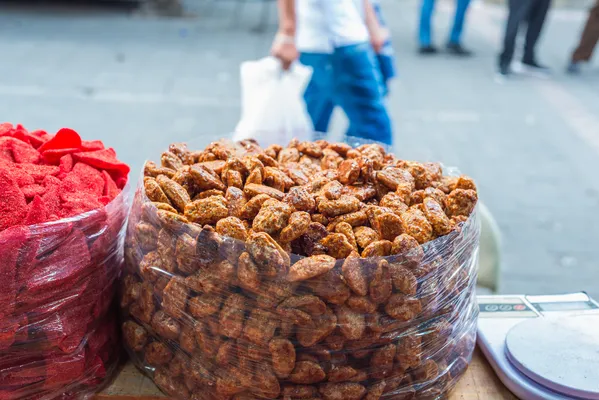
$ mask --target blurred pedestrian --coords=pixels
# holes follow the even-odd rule
[[[499,57],[499,74],[503,76],[508,76],[511,72],[511,65],[514,54],[517,35],[520,27],[525,23],[527,24],[524,51],[521,65],[523,70],[534,73],[546,74],[550,72],[548,68],[538,63],[535,52],[536,45],[541,33],[550,5],[551,0],[509,0],[509,13],[504,36],[503,49]]]
[[[317,132],[327,132],[333,110],[336,105],[341,107],[349,119],[348,136],[356,136],[392,144],[391,122],[384,104],[382,79],[373,49],[381,49],[387,39],[385,31],[378,23],[369,0],[359,0],[365,2],[365,18],[353,0],[297,0],[278,0],[279,10],[279,29],[273,42],[271,53],[282,61],[285,68],[299,57],[300,62],[313,68],[313,75],[304,96],[308,110]]]
[[[468,56],[473,53],[469,50],[465,49],[462,45],[461,40],[466,14],[471,0],[455,0],[456,6],[454,20],[448,41],[446,45],[448,51],[453,54],[460,56]],[[422,0],[419,30],[419,52],[422,54],[435,54],[439,50],[432,44],[431,21],[435,5],[435,0]]]
[[[577,48],[572,55],[570,63],[567,69],[569,73],[579,73],[581,63],[590,61],[591,57],[599,39],[599,0],[597,0],[594,6],[590,9],[587,21]]]
[[[387,96],[389,92],[389,81],[396,76],[395,56],[388,29],[387,29],[385,20],[383,16],[380,0],[371,0],[372,7],[379,25],[379,29],[383,32],[380,36],[383,41],[379,44],[375,50],[383,84],[383,92],[384,96]],[[365,3],[364,6],[366,7],[369,5]],[[362,0],[354,0],[357,1],[364,1]],[[375,46],[373,43],[373,49]]]

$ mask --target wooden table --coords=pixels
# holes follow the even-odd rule
[[[516,400],[517,398],[501,383],[480,351],[476,348],[472,363],[451,394],[449,400]],[[164,400],[165,396],[153,383],[150,379],[137,370],[132,364],[128,363],[123,368],[112,384],[96,396],[94,400]]]

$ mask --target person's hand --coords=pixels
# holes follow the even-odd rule
[[[380,27],[370,32],[370,38],[371,44],[374,50],[377,54],[381,52],[385,44],[390,38],[390,33],[388,29],[383,27]]]
[[[294,61],[298,59],[299,55],[296,47],[294,37],[279,33],[275,37],[271,49],[271,54],[282,62],[283,69],[287,70]]]

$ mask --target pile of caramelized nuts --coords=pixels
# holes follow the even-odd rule
[[[349,400],[433,396],[446,392],[466,367],[474,346],[473,260],[478,238],[478,227],[472,216],[478,199],[474,181],[466,176],[444,176],[440,164],[399,160],[378,144],[366,144],[355,148],[343,143],[293,141],[286,147],[272,145],[263,150],[253,139],[235,143],[222,141],[209,144],[203,151],[190,151],[185,144],[173,144],[161,156],[161,165],[146,162],[142,190],[138,191],[130,219],[127,240],[127,274],[124,279],[121,303],[127,317],[123,329],[127,346],[139,365],[155,367],[154,380],[165,392],[174,397],[200,399],[304,399]]]

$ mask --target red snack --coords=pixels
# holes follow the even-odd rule
[[[65,149],[73,149],[71,148],[81,149],[82,142],[80,136],[74,130],[67,128],[62,128],[49,140],[44,143],[38,150],[42,153],[48,150]]]
[[[100,200],[92,195],[84,193],[70,193],[63,196],[62,197],[64,201],[61,206],[61,210],[59,214],[60,218],[66,218],[88,212],[97,209],[101,208],[105,205]]]
[[[78,148],[65,148],[63,149],[55,149],[47,150],[42,153],[42,157],[43,157],[45,161],[51,164],[55,164],[59,162],[62,157],[66,155],[75,153],[81,150]]]
[[[93,141],[82,140],[81,146],[81,150],[86,151],[91,151],[102,150],[105,148],[103,142],[99,140],[91,140]]]
[[[65,383],[77,381],[85,371],[85,353],[83,350],[74,355],[58,356],[46,359],[46,380],[44,384],[44,388],[56,388],[60,385],[64,385]]]
[[[30,200],[32,199],[36,196],[41,196],[45,193],[47,189],[43,186],[38,184],[31,184],[33,185],[29,185],[21,187],[21,191],[22,191],[26,199]]]
[[[86,310],[76,304],[70,303],[69,305],[57,310],[48,311],[43,313],[42,317],[32,320],[32,325],[36,326],[36,330],[43,333],[44,341],[49,345],[57,348],[66,353],[72,352],[80,346],[82,340],[86,333],[87,326],[91,321],[91,317],[89,313],[89,306]]]
[[[116,177],[122,177],[127,176],[130,170],[129,166],[117,160],[115,151],[111,148],[90,152],[82,152],[73,154],[74,159],[85,163],[99,169],[104,169],[112,173],[111,176]]]
[[[35,164],[39,162],[40,158],[40,154],[34,147],[27,143],[13,138],[12,145],[12,154],[13,158],[16,163],[31,163]]]
[[[18,321],[8,318],[6,319],[0,319],[0,351],[8,348],[16,341],[16,337],[17,331],[19,327]]]
[[[7,145],[5,146],[0,145],[0,165],[7,164],[11,164],[15,161],[14,160],[12,156],[12,151]]]
[[[44,165],[27,163],[21,164],[16,164],[12,167],[17,170],[24,174],[28,175],[33,181],[38,182],[42,182],[46,177],[51,176],[57,176],[59,172],[59,168],[55,166]],[[25,184],[19,184],[20,187],[25,186]]]
[[[115,198],[120,192],[119,187],[118,189],[117,185],[112,178],[106,171],[102,171],[102,176],[104,180],[105,184],[104,186],[103,195],[108,197],[111,200]]]
[[[45,204],[39,195],[35,195],[34,199],[28,206],[28,213],[25,219],[24,223],[27,225],[33,225],[45,222],[47,219],[47,210]]]
[[[19,141],[11,137],[0,137],[0,160],[1,160],[10,164],[10,163],[14,162],[13,152],[12,151],[12,147],[13,141]]]
[[[86,361],[86,365],[85,368],[88,374],[93,374],[94,379],[88,378],[86,382],[88,384],[92,384],[96,382],[105,377],[107,373],[104,362],[100,356],[86,353],[85,357]]]
[[[2,368],[3,373],[0,380],[0,386],[25,385],[40,381],[44,378],[45,373],[44,372],[43,364],[39,361],[27,362],[27,367],[23,367],[22,365],[12,365],[7,368]],[[18,398],[19,396],[9,397],[9,399]]]
[[[69,237],[65,240],[61,246],[50,255],[39,262],[36,268],[35,275],[30,277],[25,286],[30,292],[42,291],[60,286],[80,276],[80,275],[85,268],[89,268],[90,258],[85,235],[79,230],[73,230]]]
[[[17,124],[17,126],[12,129],[12,131],[11,136],[21,141],[26,142],[27,142],[27,131],[21,124]]]
[[[8,136],[12,133],[13,127],[13,125],[9,123],[1,123],[0,126],[0,137]]]
[[[54,176],[47,176],[43,179],[42,184],[48,189],[50,189],[54,187],[60,187],[61,183],[60,179]]]
[[[2,290],[0,290],[0,320],[14,311],[15,305],[15,299],[18,288],[16,279],[17,273],[17,262],[20,250],[23,244],[29,238],[29,230],[27,227],[19,226],[10,228],[0,233],[0,281],[2,284]]]
[[[43,144],[50,139],[50,135],[48,135],[46,131],[41,130],[37,130],[35,131],[29,132],[26,136],[29,141],[33,147],[37,149],[38,148]]]
[[[85,279],[67,288],[60,286],[52,290],[48,290],[41,294],[30,294],[25,291],[20,293],[17,297],[18,302],[24,306],[23,310],[34,313],[39,316],[36,320],[32,321],[38,330],[46,330],[43,326],[44,322],[40,322],[50,314],[71,307],[79,302],[79,297],[83,295],[89,285],[90,279]],[[51,340],[47,336],[46,340]]]
[[[94,195],[99,196],[103,195],[105,183],[101,172],[94,168],[86,164],[79,162],[74,165],[72,172],[76,176],[78,177],[82,185],[81,190]]]
[[[34,178],[21,168],[22,164],[2,165],[0,162],[0,169],[8,172],[14,180],[19,187],[30,185],[35,183]]]
[[[123,189],[125,186],[127,182],[127,176],[120,176],[122,177],[118,177],[115,181],[116,184],[119,189]]]
[[[99,328],[88,337],[87,344],[90,355],[100,355],[103,357],[105,357],[104,353],[105,351],[104,347],[111,342],[115,334],[117,328],[114,320],[101,325]]]
[[[61,210],[60,198],[59,194],[60,190],[60,185],[47,185],[47,190],[42,197],[46,206],[48,219],[52,216],[57,216],[60,214]]]
[[[31,227],[29,238],[21,247],[17,261],[17,282],[23,282],[24,278],[29,276],[31,270],[37,261],[36,258],[42,242],[40,238],[36,236],[36,227]]]
[[[27,214],[27,205],[24,194],[19,188],[8,170],[0,168],[0,188],[3,188],[0,192],[0,232],[12,226],[20,224]]]
[[[60,158],[59,167],[59,175],[62,179],[67,174],[73,169],[73,166],[74,162],[71,154],[66,154]]]

